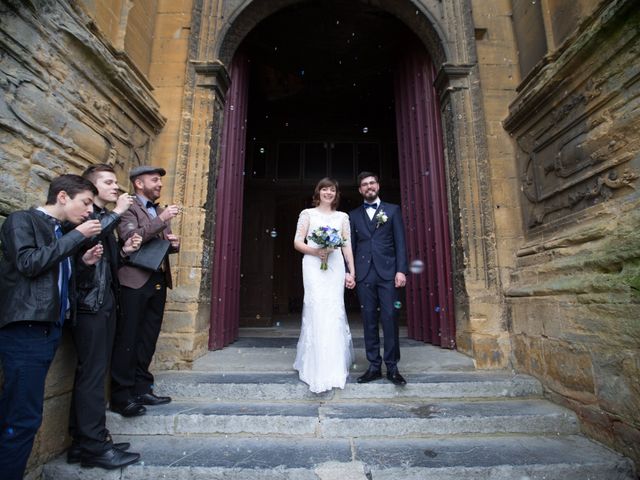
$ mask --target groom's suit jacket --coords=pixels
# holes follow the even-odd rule
[[[349,213],[351,226],[352,246],[354,256],[356,275],[356,280],[361,281],[366,277],[371,268],[375,268],[379,276],[385,280],[393,280],[397,272],[408,273],[404,230],[400,207],[394,204],[381,202],[371,221],[363,204]],[[382,211],[389,217],[385,223],[379,224],[376,217]]]

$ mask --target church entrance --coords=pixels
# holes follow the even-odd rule
[[[221,179],[236,169],[236,183],[228,193],[242,201],[218,203],[217,218],[227,209],[243,208],[227,217],[241,224],[240,244],[219,242],[215,254],[229,275],[214,274],[212,312],[212,336],[217,330],[224,335],[211,348],[219,348],[236,339],[238,327],[272,326],[282,318],[299,318],[303,298],[301,256],[292,247],[298,212],[311,206],[311,196],[317,180],[328,175],[339,180],[342,199],[339,210],[348,211],[361,203],[355,179],[363,169],[380,174],[382,200],[402,204],[412,267],[405,299],[399,307],[411,337],[441,345],[441,317],[446,317],[447,342],[442,346],[453,347],[453,315],[449,311],[451,274],[443,163],[440,140],[427,141],[440,133],[435,96],[428,96],[434,72],[424,48],[408,29],[393,16],[381,10],[354,2],[316,2],[290,6],[261,21],[241,43],[231,68],[232,85],[225,118]],[[354,291],[346,294],[347,311],[356,314],[360,308]],[[237,277],[237,289],[223,284],[233,282]],[[447,265],[435,265],[437,256]]]

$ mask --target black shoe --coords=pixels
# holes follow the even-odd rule
[[[376,370],[369,368],[363,375],[357,378],[357,383],[367,383],[382,378],[382,375],[380,370]]]
[[[387,374],[387,379],[391,381],[394,384],[398,386],[405,386],[407,382],[406,381],[400,373],[396,370],[392,371],[388,371]]]
[[[142,405],[134,401],[130,401],[129,403],[122,405],[112,404],[110,407],[111,411],[118,413],[124,417],[132,417],[144,415],[146,412],[146,408]]]
[[[171,402],[171,397],[165,396],[157,396],[151,392],[136,396],[136,403],[143,405],[148,405],[153,406],[158,405],[167,404]]]
[[[67,463],[72,464],[81,462],[81,458],[84,451],[79,445],[73,445],[73,443],[67,452]],[[130,442],[122,442],[120,443],[112,443],[112,447],[122,451],[127,451],[130,447]]]
[[[137,462],[140,458],[140,454],[127,452],[126,452],[113,447],[98,455],[84,454],[82,455],[81,464],[82,467],[98,467],[106,469],[117,469]]]

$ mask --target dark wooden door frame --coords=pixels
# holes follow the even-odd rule
[[[442,128],[438,98],[434,87],[435,69],[425,49],[416,49],[408,52],[396,68],[395,87],[399,163],[401,176],[402,208],[406,227],[409,258],[425,263],[422,272],[409,274],[407,289],[408,337],[446,348],[455,348],[455,325],[452,280],[452,265]],[[216,192],[215,250],[213,263],[209,350],[220,349],[237,339],[239,326],[240,257],[241,253],[244,155],[245,151],[249,67],[246,57],[239,53],[234,58],[231,68],[231,85],[226,102],[220,152],[221,165]]]

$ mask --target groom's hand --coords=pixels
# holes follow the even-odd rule
[[[353,289],[355,287],[356,283],[353,275],[352,274],[347,272],[345,276],[345,284],[346,288],[351,289]]]
[[[405,274],[401,272],[397,272],[395,276],[395,286],[396,288],[400,288],[405,287],[406,283],[406,278]]]

